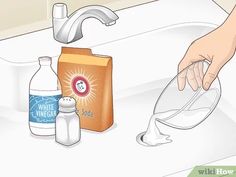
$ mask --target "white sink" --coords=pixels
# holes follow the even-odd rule
[[[78,174],[85,174],[91,167],[94,170],[88,174],[96,175],[95,171],[107,168],[117,176],[121,176],[125,174],[130,176],[134,171],[138,174],[144,174],[148,176],[161,176],[185,169],[191,168],[198,164],[202,164],[213,161],[236,154],[236,132],[236,123],[231,118],[232,115],[227,115],[219,106],[215,111],[203,124],[198,127],[188,131],[175,130],[161,126],[161,130],[172,135],[173,143],[153,148],[143,147],[137,143],[135,139],[137,134],[145,130],[156,100],[161,91],[170,78],[176,74],[178,62],[183,55],[186,49],[192,40],[208,32],[214,28],[213,25],[202,23],[185,23],[160,29],[93,47],[93,51],[97,53],[105,53],[113,56],[114,73],[113,78],[114,82],[115,100],[114,104],[115,116],[115,124],[111,129],[104,133],[94,133],[86,131],[82,131],[82,142],[75,147],[67,149],[56,144],[52,138],[41,139],[31,136],[28,129],[27,118],[27,113],[10,112],[2,110],[2,115],[11,113],[11,117],[7,116],[1,117],[0,129],[1,131],[0,138],[4,140],[0,154],[4,159],[9,158],[9,153],[4,153],[10,151],[12,157],[17,157],[13,164],[21,166],[21,159],[24,159],[24,163],[31,168],[37,168],[33,165],[28,165],[34,163],[48,169],[50,165],[56,163],[60,169],[63,163],[72,163],[73,168],[78,170]],[[61,159],[61,162],[57,163],[57,158]],[[104,176],[109,176],[106,172],[104,172]],[[67,174],[76,172],[73,170]]]
[[[94,176],[162,176],[203,164],[236,154],[236,125],[234,115],[236,106],[232,95],[235,88],[229,79],[233,72],[236,64],[232,63],[223,70],[220,78],[222,82],[222,98],[216,110],[206,121],[199,126],[191,130],[185,131],[176,130],[161,126],[163,132],[171,135],[173,143],[153,148],[143,147],[136,142],[136,135],[145,130],[156,100],[162,89],[172,77],[176,75],[178,63],[189,45],[193,40],[207,33],[217,26],[213,24],[218,22],[209,20],[204,22],[190,22],[194,18],[201,17],[201,14],[194,13],[184,20],[186,14],[180,14],[182,20],[176,21],[169,17],[168,25],[148,26],[140,31],[135,28],[141,25],[135,22],[125,35],[118,34],[112,35],[116,31],[123,31],[129,20],[127,16],[129,11],[133,19],[137,15],[148,13],[160,15],[155,9],[161,9],[160,4],[164,7],[168,7],[164,2],[178,3],[189,2],[189,12],[197,7],[205,9],[204,2],[210,10],[215,8],[215,12],[209,19],[214,19],[216,15],[222,12],[205,0],[193,1],[175,0],[177,1],[164,0],[117,12],[120,17],[120,22],[109,30],[104,27],[97,27],[98,31],[102,29],[106,32],[93,40],[88,38],[70,45],[80,47],[91,47],[94,53],[111,55],[113,59],[113,76],[115,124],[107,131],[103,133],[96,133],[82,130],[82,141],[77,145],[71,148],[65,148],[55,143],[53,138],[38,138],[31,135],[28,128],[27,106],[28,92],[28,82],[31,76],[37,68],[37,55],[49,55],[54,56],[54,66],[55,70],[61,45],[48,36],[52,35],[50,29],[0,42],[0,56],[5,59],[0,61],[0,72],[5,72],[1,74],[0,80],[4,79],[6,75],[10,75],[6,86],[1,93],[0,110],[0,138],[2,143],[0,152],[1,162],[0,177],[6,174],[24,176],[68,176]],[[11,52],[11,47],[21,54],[21,60],[13,59],[15,55]],[[38,40],[36,47],[29,47]],[[89,24],[84,24],[86,29],[91,28]],[[100,24],[94,21],[88,21],[96,25]],[[26,53],[28,46],[32,51]],[[219,17],[224,20],[224,14]],[[11,100],[6,101],[7,95]],[[25,43],[27,47],[20,47]],[[135,32],[132,34],[132,27]],[[179,8],[179,12],[184,11]],[[150,17],[150,21],[155,20]],[[8,54],[10,58],[6,59]]]

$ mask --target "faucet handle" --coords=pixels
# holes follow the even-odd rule
[[[66,4],[62,3],[56,3],[55,5],[54,3],[53,10],[53,18],[66,18],[68,13],[67,11],[67,7]]]

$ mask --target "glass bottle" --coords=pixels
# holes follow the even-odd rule
[[[51,135],[55,135],[55,119],[59,111],[57,110],[59,109],[58,102],[62,95],[60,82],[56,74],[51,67],[52,61],[51,57],[45,56],[39,58],[39,63],[40,67],[36,73],[33,76],[30,82],[29,101],[29,127],[31,132],[35,135],[46,135],[50,136]]]

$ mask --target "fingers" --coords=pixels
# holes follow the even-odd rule
[[[201,82],[203,82],[204,74],[204,72],[203,61],[198,63],[199,69],[199,71]]]
[[[203,63],[202,61],[198,61],[198,62],[191,64],[190,62],[189,66],[180,73],[179,74],[177,80],[178,78],[178,87],[180,91],[184,89],[186,85],[186,81],[187,81],[191,88],[195,91],[200,87],[202,87],[203,80],[204,74],[203,67]],[[180,64],[179,66],[179,70],[182,69]]]
[[[203,79],[203,88],[206,90],[208,90],[213,82],[216,78],[222,66],[219,63],[215,62],[213,62],[218,60],[215,60],[211,63],[207,70]]]
[[[195,50],[193,50],[193,47],[190,47],[186,53],[184,57],[179,64],[178,69],[179,74],[177,78],[178,80],[178,89],[181,91],[185,88],[186,84],[186,79],[193,90],[197,90],[198,87],[202,85],[203,73],[202,65],[196,63],[192,66],[189,65],[191,65],[195,62],[204,60],[203,58],[198,55],[194,55],[196,54]],[[187,69],[185,68],[190,67]]]
[[[195,64],[191,64],[193,65],[189,66],[187,73],[187,80],[192,89],[195,91],[198,89],[198,83],[196,78],[195,71],[197,69],[193,69],[195,68]],[[197,70],[199,73],[198,69]]]
[[[182,71],[180,74],[179,74],[177,79],[178,81],[178,88],[181,92],[185,87],[186,83],[186,80],[187,70]]]
[[[178,69],[178,73],[179,73],[177,78],[178,82],[178,88],[181,92],[185,87],[186,83],[187,69],[184,68],[187,68],[190,64],[191,66],[191,58],[187,52],[184,57],[179,64]]]
[[[200,72],[200,70],[199,66],[201,62],[196,62],[198,63],[195,63],[193,68],[194,70],[195,78],[197,83],[197,87],[201,87],[202,85],[202,80]]]

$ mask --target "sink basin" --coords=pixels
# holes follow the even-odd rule
[[[114,73],[113,78],[115,87],[114,88],[115,96],[120,96],[119,91],[130,88],[147,83],[153,81],[159,80],[173,76],[177,75],[177,67],[180,60],[183,56],[186,50],[192,41],[209,32],[213,30],[216,26],[212,24],[204,23],[181,23],[183,24],[171,25],[160,29],[156,29],[141,34],[128,37],[110,42],[109,43],[95,46],[92,47],[94,53],[105,53],[113,57]]]

